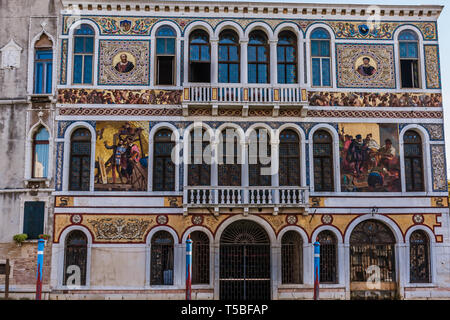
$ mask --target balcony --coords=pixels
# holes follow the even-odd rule
[[[302,208],[305,213],[309,205],[309,188],[305,187],[289,187],[285,186],[279,187],[267,187],[257,186],[245,187],[211,186],[184,186],[183,203],[185,214],[192,208],[214,208],[215,214],[218,214],[220,208],[242,208],[246,213],[251,208],[273,208],[275,215],[280,209],[289,208]]]
[[[212,106],[212,115],[217,115],[217,109],[225,107],[238,107],[243,108],[242,112],[242,116],[247,116],[249,107],[273,107],[273,116],[277,116],[281,107],[290,108],[294,108],[302,111],[302,117],[306,111],[306,107],[308,103],[308,95],[306,89],[299,88],[298,84],[292,85],[250,84],[240,85],[242,84],[205,84],[189,83],[184,85],[183,98],[184,116],[189,115],[189,108]]]

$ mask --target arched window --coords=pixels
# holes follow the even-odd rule
[[[32,176],[34,178],[44,178],[48,177],[49,153],[49,134],[45,127],[41,126],[36,132],[33,138],[33,145]]]
[[[175,165],[172,160],[172,151],[175,147],[175,143],[172,139],[172,131],[167,129],[162,129],[157,131],[154,137],[154,148],[153,171],[153,191],[175,191]]]
[[[206,31],[200,30],[195,30],[190,36],[190,49],[189,53],[190,67],[190,82],[199,82],[210,83],[211,64],[210,49],[209,37]]]
[[[218,63],[219,61],[218,70],[218,79],[220,83],[238,83],[240,80],[240,60],[239,39],[237,35],[234,31],[230,30],[225,30],[220,33],[219,40],[219,52]]]
[[[313,140],[313,154],[314,176],[314,191],[324,192],[328,191],[330,192],[334,191],[333,176],[333,152],[332,137],[327,131],[323,130],[319,130],[314,133]]]
[[[294,231],[287,231],[283,236],[281,242],[281,252],[282,274],[282,284],[299,284],[303,283],[303,262],[302,258],[303,254],[303,242],[301,237],[299,233]]]
[[[188,165],[188,185],[193,186],[207,186],[211,185],[211,153],[205,154],[210,150],[209,143],[210,145],[210,140],[208,132],[203,128],[194,128],[190,133],[189,149],[190,161]]]
[[[395,238],[390,229],[383,223],[376,220],[366,220],[357,225],[352,232],[350,239],[351,280],[355,282],[366,282],[374,272],[379,273],[381,282],[396,282],[395,271]]]
[[[278,83],[287,84],[298,83],[297,66],[297,37],[293,32],[289,31],[282,31],[279,35],[277,47],[278,75]]]
[[[290,129],[284,129],[280,134],[279,157],[279,186],[300,186],[300,142],[298,134],[294,130]]]
[[[74,191],[89,191],[90,187],[90,177],[91,143],[91,135],[89,130],[85,128],[81,128],[74,131],[71,137],[70,162],[69,181],[69,190]]]
[[[53,44],[52,42],[44,32],[40,38],[35,44],[34,71],[34,94],[48,94],[52,92],[52,77],[53,55]]]
[[[399,42],[400,60],[400,64],[401,80],[402,88],[420,88],[419,77],[419,43],[417,34],[411,30],[405,30],[400,33],[398,38]]]
[[[269,75],[270,69],[270,52],[268,44],[268,40],[266,34],[260,30],[256,30],[251,32],[249,36],[248,49],[248,83],[269,83],[270,81]]]
[[[165,231],[157,231],[153,236],[151,242],[151,269],[150,273],[151,277],[150,284],[153,285],[173,285],[174,265],[174,242],[172,237],[169,232]]]
[[[405,169],[406,191],[424,191],[424,177],[423,164],[422,141],[421,137],[416,131],[410,130],[404,134],[404,163]]]
[[[271,161],[271,154],[270,137],[267,129],[263,128],[257,128],[251,132],[249,139],[248,152],[249,166],[249,186],[271,186],[271,175],[270,171]]]
[[[73,84],[93,84],[93,70],[94,48],[94,30],[88,24],[83,24],[74,31],[73,51]]]
[[[87,237],[82,231],[78,230],[74,230],[69,233],[66,238],[65,244],[64,255],[64,268],[63,272],[64,276],[63,285],[78,285],[78,283],[74,283],[68,282],[71,275],[76,274],[78,267],[80,271],[80,281],[79,285],[86,285],[87,259]]]
[[[176,33],[171,26],[162,26],[157,30],[156,35],[156,63],[157,81],[156,81],[158,85],[174,85],[175,66],[176,38]]]
[[[430,271],[430,265],[429,242],[428,237],[426,233],[421,230],[417,230],[412,233],[410,239],[410,283],[427,283],[431,282]]]
[[[336,238],[331,231],[326,230],[319,233],[317,240],[320,244],[320,283],[337,283],[337,243]]]
[[[312,74],[313,86],[318,87],[331,87],[331,62],[330,37],[329,32],[322,28],[316,28],[311,34],[311,56]]]
[[[203,232],[199,231],[195,231],[191,233],[192,247],[192,284],[209,284],[210,267],[209,252],[210,254],[209,240],[208,236]]]
[[[220,186],[241,186],[241,146],[239,142],[239,136],[234,128],[227,128],[222,130],[220,142],[219,147],[218,180]]]

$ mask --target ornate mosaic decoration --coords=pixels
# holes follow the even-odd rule
[[[195,225],[201,225],[203,222],[203,217],[200,215],[194,215],[192,218],[192,223]]]
[[[75,214],[71,216],[71,222],[74,224],[80,224],[82,221],[82,216],[78,214]]]
[[[352,92],[313,92],[309,91],[309,104],[312,106],[343,106],[366,107],[442,107],[442,94],[438,93],[396,93]]]
[[[296,224],[298,220],[296,216],[294,215],[289,215],[286,217],[286,221],[289,225],[293,225]]]
[[[347,88],[395,88],[394,50],[392,45],[367,45],[345,44],[336,44],[336,50],[338,87]]]
[[[331,224],[333,221],[333,217],[330,215],[326,215],[328,214],[324,215],[323,215],[321,219],[322,223],[325,224]]]
[[[443,125],[439,124],[422,124],[423,127],[425,127],[429,134],[431,140],[444,140],[444,130]]]
[[[356,21],[329,21],[328,24],[335,30],[336,38],[357,39],[368,39],[372,40],[376,39],[391,40],[396,29],[403,24],[400,22],[385,22],[377,24],[373,24],[373,26],[368,26],[366,22]],[[419,28],[421,31],[425,40],[437,40],[436,24],[433,22],[414,22],[412,24]]]
[[[160,215],[158,216],[157,216],[156,220],[159,225],[163,225],[167,224],[168,220],[167,216],[165,215]]]
[[[441,89],[441,77],[440,70],[439,55],[439,51],[438,46],[434,45],[425,45],[424,47],[425,59],[426,77],[427,89]]]
[[[366,20],[356,21],[349,21],[335,20],[331,21],[317,20],[294,19],[290,20],[280,19],[263,19],[274,31],[279,24],[287,22],[297,24],[301,30],[305,33],[309,26],[318,22],[327,24],[334,30],[336,38],[341,39],[369,39],[392,40],[396,29],[401,26],[404,22],[384,22],[371,27],[367,25]],[[83,19],[91,20],[98,26],[101,35],[140,36],[146,36],[150,35],[151,29],[154,24],[161,19],[156,18],[125,16],[118,17],[110,16],[83,16]],[[417,22],[407,23],[415,26],[420,29],[425,40],[437,40],[436,22]],[[218,24],[226,19],[238,23],[243,29],[256,20],[247,18],[239,19],[231,19],[227,18],[203,18],[202,20],[210,25],[214,29]],[[191,23],[199,19],[196,17],[167,17],[172,21],[177,24],[182,32]],[[77,20],[77,17],[69,16],[63,16],[63,34],[68,34],[70,26]]]
[[[177,105],[181,103],[182,90],[136,90],[106,89],[97,90],[95,89],[58,89],[58,103],[75,104],[151,104],[155,105],[159,104],[172,105]]]
[[[444,113],[440,111],[368,111],[346,110],[308,110],[307,117],[330,118],[398,118],[419,118],[438,119],[442,119]]]
[[[152,221],[152,219],[146,219],[117,217],[112,217],[108,218],[95,218],[87,219],[87,223],[90,225],[94,232],[96,240],[142,240]]]
[[[68,50],[68,41],[67,39],[63,39],[61,42],[61,60],[60,79],[60,84],[66,84],[67,82],[67,70]]]
[[[93,115],[110,116],[182,116],[182,110],[179,108],[157,108],[152,109],[142,108],[59,108],[59,115],[71,116],[80,115],[84,115],[89,116]]]
[[[56,163],[55,184],[55,188],[58,192],[62,190],[62,177],[63,163],[64,143],[60,142],[57,142],[56,152],[57,152],[56,159]]]
[[[433,191],[441,191],[446,192],[448,189],[446,174],[445,169],[445,149],[444,145],[432,145],[431,148],[432,161],[433,175]]]
[[[120,41],[100,40],[99,45],[99,74],[98,85],[149,85],[149,53],[150,55],[149,41]]]
[[[417,214],[413,215],[413,222],[416,224],[423,224],[424,220],[424,216],[420,214]]]

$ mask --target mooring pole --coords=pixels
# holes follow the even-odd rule
[[[191,285],[192,265],[192,240],[190,239],[190,235],[189,235],[187,240],[186,241],[186,300],[191,300]]]
[[[43,268],[43,262],[44,252],[45,240],[41,238],[38,241],[37,263],[36,286],[36,300],[41,300],[42,288]]]
[[[5,299],[6,301],[9,297],[9,284],[10,270],[10,266],[9,259],[6,259],[5,272]]]
[[[319,300],[319,293],[320,273],[320,243],[316,241],[314,244],[314,300]]]

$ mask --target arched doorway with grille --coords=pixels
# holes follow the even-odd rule
[[[373,219],[369,219],[358,224],[353,230],[350,236],[350,290],[352,299],[392,299],[397,297],[397,278],[395,252],[396,239],[393,233],[385,223]]]
[[[221,236],[220,241],[220,249],[219,296],[221,300],[267,300],[271,299],[271,260],[270,239],[265,229],[255,222],[248,220],[240,220],[232,223],[226,227]]]

